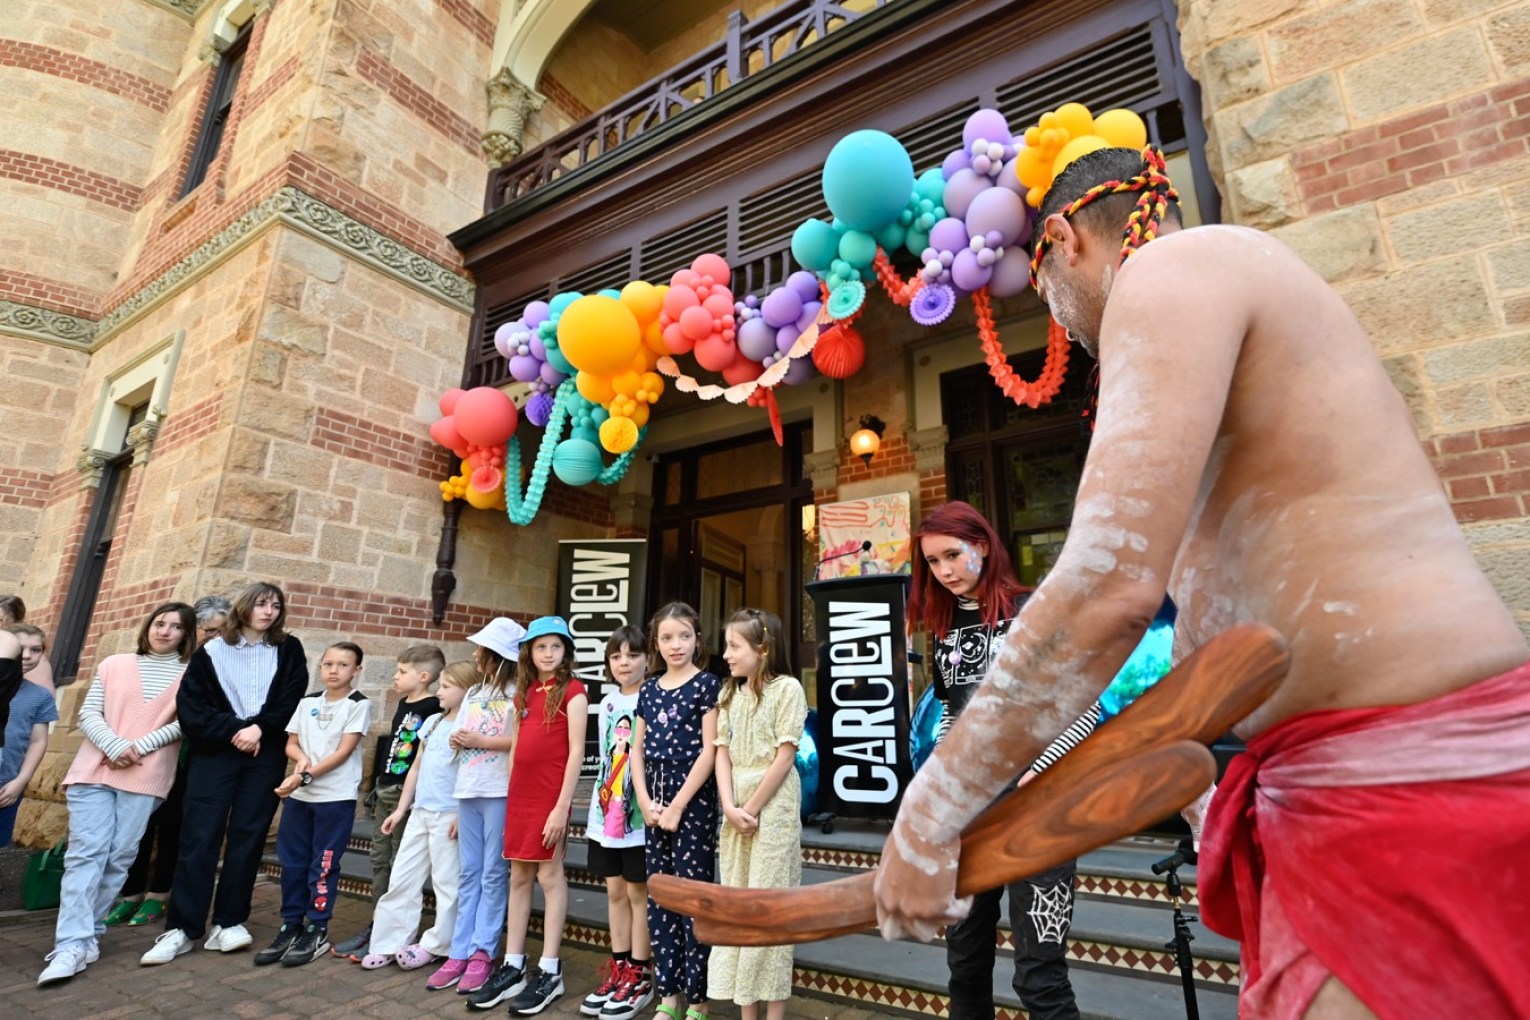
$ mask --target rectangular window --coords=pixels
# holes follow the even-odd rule
[[[212,89],[212,95],[203,119],[193,151],[192,162],[180,193],[182,198],[201,184],[219,151],[233,104],[249,42],[250,28],[248,22],[240,31],[233,43],[222,53]]]

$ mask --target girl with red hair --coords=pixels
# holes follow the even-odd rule
[[[937,742],[979,686],[1001,649],[1009,626],[1031,592],[1017,578],[1001,541],[988,521],[969,504],[955,500],[934,510],[916,530],[912,590],[907,608],[910,630],[926,630],[932,634],[936,696],[945,704]],[[1015,946],[1014,989],[1034,1020],[1078,1020],[1079,1015],[1066,968],[1066,941],[1073,914],[1074,860],[1010,885],[1010,914]],[[994,1017],[992,978],[1002,888],[976,895],[969,916],[946,929],[951,1020]],[[1083,740],[1100,720],[1100,706],[1095,704],[1044,752],[1019,781],[1025,783]]]

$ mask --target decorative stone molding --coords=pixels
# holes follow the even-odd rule
[[[89,319],[11,301],[0,301],[0,332],[17,334],[77,350],[89,350],[96,331],[96,325]]]
[[[167,298],[260,235],[267,227],[280,222],[402,281],[460,311],[472,311],[472,284],[461,276],[290,185],[272,194],[123,302],[97,323],[95,344],[99,344],[161,300]]]
[[[75,466],[76,470],[82,475],[81,484],[81,489],[94,489],[99,487],[107,462],[113,455],[108,452],[84,446]]]
[[[811,478],[812,486],[815,491],[832,490],[838,488],[838,453],[836,449],[809,452],[803,456],[803,471]]]
[[[948,428],[942,424],[927,429],[907,431],[907,439],[914,457],[916,469],[921,472],[944,469],[946,461],[945,457],[948,440]]]
[[[515,77],[508,68],[502,68],[486,85],[489,109],[489,120],[481,142],[491,167],[497,168],[516,158],[522,152],[525,127],[529,116],[541,108],[547,100]]]
[[[133,463],[136,467],[148,462],[155,441],[162,427],[164,415],[159,408],[151,408],[150,415],[144,420],[129,430],[126,437],[126,444],[134,450]]]
[[[144,0],[152,5],[167,9],[189,20],[194,20],[206,4],[208,0]]]

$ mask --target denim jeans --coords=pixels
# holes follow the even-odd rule
[[[450,956],[455,959],[465,959],[480,949],[493,956],[506,920],[508,892],[508,863],[503,857],[506,797],[460,798],[458,817],[458,841],[461,861],[456,924],[453,933]]]
[[[162,799],[146,794],[125,792],[103,784],[75,784],[67,787],[69,838],[56,927],[56,946],[61,947],[72,942],[83,943],[106,932],[103,919],[116,898],[135,857],[149,818]]]

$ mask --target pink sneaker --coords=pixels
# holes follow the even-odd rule
[[[457,987],[458,994],[465,995],[477,990],[486,982],[493,971],[493,964],[488,953],[482,949],[474,952],[467,962]]]
[[[427,979],[426,988],[433,991],[447,989],[458,983],[468,966],[468,961],[463,959],[448,959]]]

